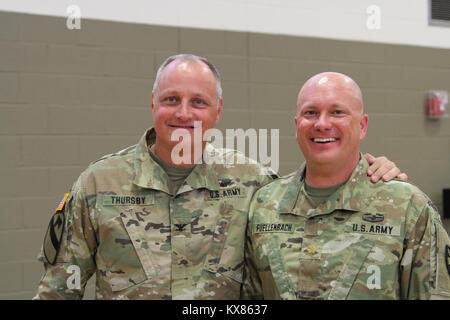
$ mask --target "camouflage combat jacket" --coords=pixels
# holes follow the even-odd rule
[[[316,206],[306,194],[304,184],[304,164],[298,171],[277,180],[262,188],[255,194],[250,206],[248,232],[246,247],[246,278],[243,288],[244,298],[271,299],[410,299],[450,298],[449,262],[450,256],[450,242],[436,209],[427,196],[416,187],[406,182],[398,181],[371,183],[366,174],[369,165],[362,156],[360,161],[348,181],[325,202]]]
[[[256,163],[239,164],[247,158],[233,150],[217,149],[207,143],[203,156],[207,155],[216,162],[210,165],[204,162],[197,165],[174,195],[170,192],[172,185],[165,171],[149,156],[148,147],[155,142],[156,132],[152,129],[145,133],[137,145],[104,157],[90,165],[80,176],[72,188],[64,212],[66,222],[60,250],[55,265],[48,264],[41,251],[39,259],[44,262],[46,271],[40,283],[36,298],[47,299],[77,299],[83,296],[85,284],[92,275],[96,273],[96,299],[238,299],[242,283],[244,262],[244,241],[249,203],[255,191],[275,178],[276,174]],[[80,270],[81,279],[79,288],[73,288],[74,265]]]

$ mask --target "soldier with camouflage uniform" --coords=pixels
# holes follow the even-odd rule
[[[236,151],[214,148],[211,144],[203,145],[202,161],[195,166],[182,164],[177,167],[172,161],[170,151],[178,141],[170,141],[172,131],[182,129],[192,134],[193,120],[202,121],[203,132],[215,126],[220,116],[222,105],[220,83],[216,86],[216,69],[206,60],[188,55],[168,58],[160,68],[152,97],[152,107],[155,129],[148,130],[136,145],[114,154],[106,156],[90,165],[77,180],[63,206],[61,217],[65,219],[65,229],[58,234],[60,224],[51,224],[40,258],[44,263],[46,272],[39,286],[37,298],[51,298],[75,299],[83,296],[85,283],[96,272],[96,299],[238,299],[243,275],[243,249],[248,206],[254,191],[278,176],[255,162],[251,162]],[[81,278],[79,287],[70,285],[75,268],[80,271]]]
[[[73,187],[66,205],[67,233],[63,238],[62,249],[54,266],[46,264],[47,272],[39,288],[39,296],[49,298],[77,298],[83,295],[83,286],[95,271],[97,276],[96,295],[97,299],[113,299],[117,298],[142,299],[238,299],[242,278],[244,237],[248,205],[252,195],[258,187],[267,183],[272,177],[257,163],[244,164],[228,169],[226,163],[242,160],[237,152],[214,149],[210,144],[204,151],[218,163],[209,165],[205,163],[197,165],[176,192],[170,190],[171,182],[165,172],[149,155],[148,148],[156,141],[154,128],[147,132],[136,146],[106,157],[91,165],[80,177]],[[72,265],[77,265],[82,271],[81,288],[69,290],[66,283],[71,274],[67,269]]]
[[[315,76],[306,82],[299,94],[297,114],[295,120],[297,131],[296,138],[307,161],[298,171],[274,181],[256,192],[250,206],[246,255],[246,278],[243,288],[245,298],[271,299],[450,299],[450,240],[442,224],[437,210],[428,197],[416,187],[403,181],[393,181],[373,184],[365,174],[369,165],[359,152],[359,142],[364,139],[367,130],[368,116],[363,114],[362,95],[356,83],[344,74],[324,73]]]
[[[217,70],[206,59],[188,55],[179,55],[167,59],[161,66],[156,77],[152,98],[152,111],[155,127],[146,132],[137,145],[104,157],[93,163],[83,172],[58,208],[50,224],[39,259],[44,262],[46,271],[40,283],[36,299],[78,299],[83,296],[86,283],[92,275],[96,273],[96,299],[238,299],[243,279],[243,267],[244,241],[249,203],[254,192],[278,176],[257,163],[249,160],[235,150],[217,149],[209,144],[202,144],[201,161],[192,157],[190,162],[175,164],[170,154],[178,142],[170,139],[174,130],[181,129],[192,135],[195,121],[201,121],[203,133],[216,125],[222,110],[220,80]],[[391,169],[392,163],[379,158],[374,167],[384,163],[379,172],[398,175],[398,168]],[[80,279],[76,281],[77,272]]]

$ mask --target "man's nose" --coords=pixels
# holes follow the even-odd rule
[[[183,121],[187,121],[192,119],[192,114],[190,106],[188,102],[189,101],[182,101],[180,105],[177,110],[176,115],[177,118]]]
[[[329,130],[331,129],[331,123],[329,115],[326,113],[321,113],[315,124],[315,129],[320,131]]]

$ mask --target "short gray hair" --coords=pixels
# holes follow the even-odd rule
[[[222,97],[222,93],[221,80],[219,72],[217,68],[207,59],[203,57],[190,54],[177,54],[179,55],[174,55],[167,58],[160,66],[157,72],[153,87],[153,93],[155,94],[158,87],[160,76],[164,68],[172,62],[175,61],[183,61],[202,62],[206,64],[212,72],[216,80],[216,85],[217,103],[219,106],[219,102]]]

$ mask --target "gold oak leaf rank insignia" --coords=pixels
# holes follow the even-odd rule
[[[44,255],[48,263],[52,265],[55,264],[60,248],[65,222],[64,210],[66,202],[69,196],[69,193],[66,193],[58,206],[55,211],[52,217],[48,226],[46,234],[44,240],[44,245],[43,247]]]

